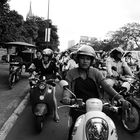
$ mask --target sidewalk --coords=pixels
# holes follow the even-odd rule
[[[26,106],[28,102],[29,96],[29,87],[27,75],[22,75],[21,81],[17,83],[13,89],[9,90],[10,89],[6,89],[4,90],[0,89],[0,140],[4,140],[6,136],[11,129],[15,123],[19,116],[22,112]]]

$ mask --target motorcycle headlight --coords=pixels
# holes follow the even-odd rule
[[[43,90],[44,88],[45,90],[45,85],[44,84],[40,84],[39,87],[39,89]]]
[[[39,98],[40,100],[44,100],[44,96],[42,94]]]
[[[48,93],[52,93],[52,88],[50,86],[47,91]]]
[[[93,118],[89,120],[86,125],[86,134],[87,140],[108,140],[109,129],[108,126],[107,122],[105,120],[101,118]]]

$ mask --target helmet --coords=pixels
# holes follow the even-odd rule
[[[47,57],[52,58],[53,54],[53,51],[51,49],[47,48],[48,49],[44,49],[42,53],[44,57],[45,56],[49,56]]]
[[[77,51],[74,51],[70,53],[70,58],[73,59],[76,57],[77,53]]]
[[[111,50],[110,54],[115,53],[121,53],[123,55],[124,54],[124,50],[122,48],[118,47],[119,48],[115,48]]]
[[[91,46],[83,44],[84,45],[80,45],[82,46],[78,49],[77,54],[78,55],[85,55],[90,56],[94,58],[96,57],[96,55],[95,51]]]
[[[115,58],[116,58],[119,53],[123,55],[124,54],[124,50],[120,47],[112,49],[112,51],[110,53],[110,57]]]
[[[128,53],[125,53],[124,57],[132,57],[132,53],[130,52],[126,52]]]

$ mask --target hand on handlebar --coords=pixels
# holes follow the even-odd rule
[[[73,97],[73,99],[66,97],[65,96],[62,100],[62,103],[68,105],[75,105],[72,107],[84,107],[85,106],[85,102],[84,104],[83,99],[79,98],[75,99]]]
[[[122,98],[118,101],[121,103],[124,110],[129,108],[131,105],[131,103],[126,100]]]
[[[63,105],[64,104],[69,104],[67,105],[71,104],[71,98],[67,97],[64,97],[62,100]]]

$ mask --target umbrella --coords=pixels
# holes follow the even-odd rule
[[[24,42],[7,42],[3,44],[7,45],[11,45],[20,46],[25,46],[33,48],[37,47],[35,45]]]

